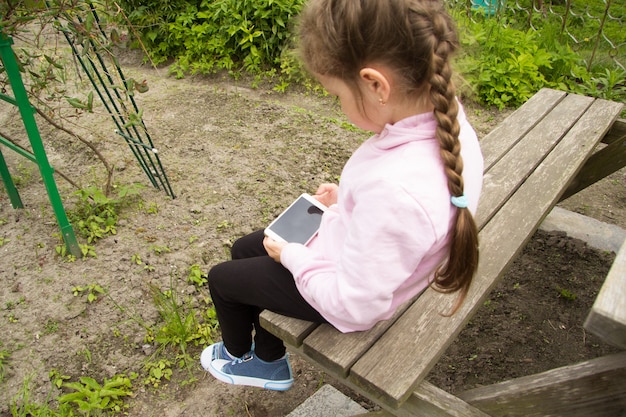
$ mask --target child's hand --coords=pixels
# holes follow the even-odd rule
[[[328,207],[337,202],[338,188],[337,184],[328,183],[324,183],[319,186],[316,193],[313,197],[323,204]]]
[[[282,250],[287,243],[285,242],[279,242],[272,239],[266,236],[263,241],[263,245],[269,256],[273,258],[275,261],[280,263],[280,257]]]

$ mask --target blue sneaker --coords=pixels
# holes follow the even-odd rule
[[[283,358],[270,362],[264,361],[257,357],[252,351],[240,358],[230,361],[223,359],[216,359],[211,362],[208,371],[217,379],[223,382],[236,385],[244,385],[264,388],[272,390],[283,391],[287,390],[293,385],[293,376],[291,367],[286,354]]]

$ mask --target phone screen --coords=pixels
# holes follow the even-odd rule
[[[268,229],[275,234],[287,242],[306,244],[316,233],[320,225],[323,212],[321,208],[309,201],[304,197],[300,196],[296,201],[275,220],[271,223]]]

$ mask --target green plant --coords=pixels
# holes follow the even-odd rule
[[[196,346],[213,343],[213,337],[217,327],[217,321],[213,307],[201,309],[202,313],[197,313],[196,309],[187,308],[183,302],[178,298],[177,291],[172,288],[164,292],[151,285],[150,290],[156,307],[163,322],[154,329],[148,329],[145,340],[149,342],[156,342],[158,346],[158,351],[162,352],[171,348],[178,352],[177,358],[181,368],[194,361],[187,355],[187,347],[190,343]]]
[[[54,333],[58,330],[59,326],[58,322],[52,319],[48,319],[44,325],[44,333],[46,334],[50,334]]]
[[[155,245],[151,245],[150,248],[156,255],[162,255],[162,254],[171,252],[171,249],[167,246]]]
[[[566,289],[562,288],[557,288],[559,292],[560,297],[561,297],[568,301],[575,301],[577,297],[576,294]]]
[[[88,377],[80,377],[78,382],[66,382],[62,383],[62,388],[72,390],[73,392],[61,396],[56,400],[61,404],[73,404],[82,412],[86,415],[100,415],[100,411],[108,411],[116,413],[122,413],[127,407],[124,403],[123,397],[133,396],[131,379],[122,375],[117,375],[109,379],[105,378],[101,386],[95,379]]]
[[[149,361],[145,363],[144,367],[148,374],[146,378],[143,381],[144,384],[153,386],[154,388],[158,388],[161,383],[163,379],[169,381],[173,373],[171,361],[165,359],[161,359],[155,362]]]
[[[13,417],[69,417],[73,417],[77,416],[68,404],[60,404],[58,409],[54,409],[49,406],[47,400],[40,404],[31,400],[31,377],[26,377],[23,382],[20,390],[11,400],[9,407],[10,415]]]
[[[233,224],[227,220],[224,220],[217,225],[217,230],[220,231],[228,229],[233,227]]]
[[[583,87],[586,94],[610,100],[626,102],[626,71],[620,69],[603,68],[598,74],[592,74],[588,82]]]
[[[205,273],[199,264],[193,264],[189,269],[189,273],[187,281],[198,286],[202,286],[208,282],[206,273]]]
[[[70,380],[71,378],[70,376],[64,375],[60,373],[57,369],[52,369],[51,371],[50,369],[48,376],[53,385],[54,386],[59,389],[61,388],[64,382]]]
[[[131,263],[138,265],[142,265],[142,263],[143,263],[140,255],[138,254],[133,254],[131,257]]]
[[[8,365],[10,356],[10,352],[4,349],[0,349],[0,383],[4,382],[4,379],[7,373]],[[2,346],[0,343],[0,347]]]
[[[143,186],[138,184],[134,184],[116,188],[117,198],[112,198],[108,196],[100,189],[94,186],[87,187],[78,191],[75,193],[79,198],[75,208],[68,213],[69,218],[77,227],[82,236],[87,239],[88,243],[92,243],[108,235],[116,235],[116,227],[119,215],[119,209],[124,205],[130,203],[129,197],[138,195]]]
[[[99,294],[105,294],[105,290],[101,286],[97,284],[91,284],[84,287],[80,286],[76,286],[72,288],[72,292],[75,297],[80,295],[87,294],[87,299],[89,303],[91,303],[97,300]]]

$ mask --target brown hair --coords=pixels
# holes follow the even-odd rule
[[[448,186],[451,196],[463,196],[464,188],[462,175],[463,167],[459,137],[460,126],[457,119],[458,107],[449,56],[459,47],[455,27],[441,0],[310,0],[300,16],[300,43],[302,56],[305,64],[311,72],[340,79],[356,90],[356,81],[362,68],[375,63],[383,64],[392,70],[405,94],[416,96],[426,91],[434,107],[434,115],[437,121],[436,137],[440,145],[440,153],[448,181]],[[451,313],[458,309],[465,298],[478,264],[478,232],[471,212],[466,208],[458,208],[452,234],[450,251],[447,263],[439,267],[435,273],[434,288],[443,292],[461,291]]]

